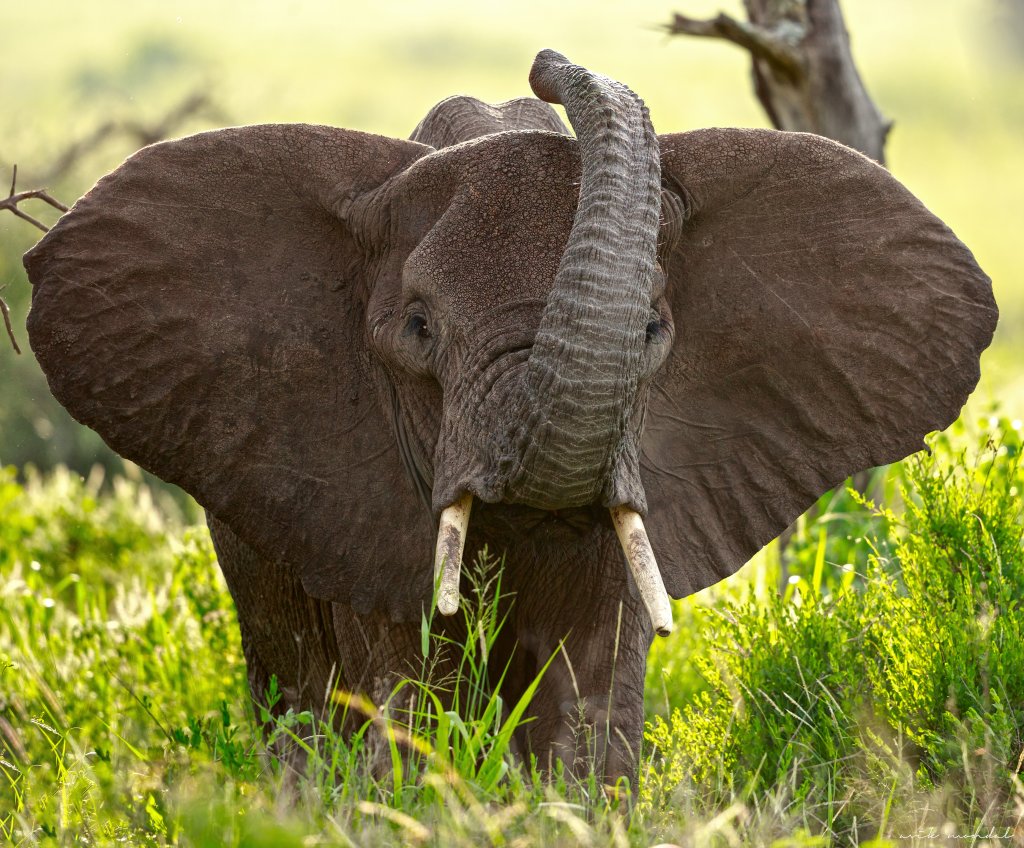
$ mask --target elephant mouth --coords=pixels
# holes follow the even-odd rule
[[[527,538],[533,541],[559,541],[586,538],[598,528],[613,529],[608,510],[597,506],[579,507],[556,509],[543,509],[520,504],[509,503],[487,504],[480,502],[473,524],[500,537],[507,537],[510,541]]]
[[[583,508],[573,508],[560,510],[538,510],[539,514],[530,532],[534,534],[541,532],[557,532],[561,530],[567,530],[578,535],[583,535],[593,529],[597,521],[589,509]]]
[[[531,537],[535,538],[540,534],[569,533],[577,537],[597,528],[605,521],[613,526],[623,551],[626,563],[649,614],[654,631],[659,635],[666,636],[673,630],[670,600],[640,515],[628,505],[614,506],[605,510],[595,507],[584,507],[545,509],[519,504],[488,504],[481,500],[481,511],[501,510],[507,513],[506,520],[513,518],[518,511],[521,520],[532,521]],[[438,611],[443,615],[454,615],[459,609],[459,589],[462,560],[475,495],[464,491],[441,512],[434,558],[434,575]],[[605,512],[605,516],[597,516],[596,512]]]

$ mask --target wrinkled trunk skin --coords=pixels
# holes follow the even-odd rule
[[[576,531],[554,521],[525,534],[512,506],[479,504],[472,521],[466,550],[507,550],[501,586],[508,618],[488,661],[494,687],[507,667],[500,691],[506,705],[515,704],[554,653],[558,653],[545,674],[527,713],[533,719],[517,730],[512,749],[525,763],[532,753],[548,773],[561,760],[569,772],[585,778],[591,768],[609,785],[625,777],[635,793],[643,723],[643,689],[647,652],[654,635],[640,600],[631,598],[614,531],[599,521]],[[281,698],[271,711],[276,715],[307,710],[325,719],[340,712],[329,694],[334,691],[364,693],[378,707],[386,703],[397,682],[423,673],[419,622],[396,624],[385,613],[355,614],[350,607],[309,598],[290,567],[261,559],[220,522],[207,515],[218,558],[238,612],[251,692],[256,705],[266,705],[271,674],[276,675]],[[460,659],[450,646],[432,659],[432,682],[441,696]],[[373,769],[384,777],[392,763],[386,738],[372,730],[367,736]],[[433,629],[457,645],[467,640],[463,615],[434,619]],[[297,745],[275,751],[298,777],[303,771],[305,756]],[[366,719],[353,713],[339,731],[353,733]],[[399,719],[407,703],[390,702],[388,711]],[[603,590],[580,597],[580,585],[599,585]]]
[[[638,374],[650,312],[660,205],[660,162],[657,139],[643,103],[625,86],[574,65],[554,51],[543,51],[538,57],[529,79],[536,94],[547,102],[563,103],[579,140],[582,169],[580,198],[571,233],[527,365],[522,412],[512,442],[518,446],[518,467],[513,470],[505,494],[507,500],[547,509],[581,506],[599,502],[609,506],[628,501],[642,511],[646,506],[636,473],[635,440],[624,439],[637,399]]]

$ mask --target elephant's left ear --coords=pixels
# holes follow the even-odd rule
[[[419,144],[333,128],[299,125],[270,125],[228,129],[146,147],[97,184],[24,258],[34,289],[28,324],[31,344],[58,400],[80,421],[95,429],[114,450],[187,491],[264,558],[292,563],[310,594],[408,616],[430,597],[432,527],[401,467],[390,422],[382,411],[366,341],[364,259],[343,213],[351,199],[384,183],[432,149]],[[388,538],[398,528],[424,536],[414,541]]]
[[[883,169],[858,153],[817,136],[769,131],[709,130],[661,137],[663,179],[681,202],[665,205],[682,219],[665,228],[676,241],[667,254],[667,295],[675,322],[675,344],[651,391],[643,445],[642,474],[649,507],[647,528],[670,593],[679,598],[730,575],[828,490],[859,470],[895,461],[922,448],[924,434],[950,425],[979,379],[979,355],[990,342],[998,318],[990,281],[955,235]]]

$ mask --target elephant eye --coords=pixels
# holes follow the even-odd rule
[[[660,316],[651,319],[646,327],[646,342],[649,344],[653,342],[655,343],[663,341],[665,337],[667,327],[665,322]]]
[[[433,337],[425,317],[419,314],[413,314],[408,318],[403,335],[408,336],[414,335],[422,339],[428,339]]]

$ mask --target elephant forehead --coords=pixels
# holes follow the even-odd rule
[[[408,256],[403,275],[409,285],[423,290],[448,310],[456,322],[509,303],[547,299],[570,232],[578,200],[580,165],[573,140],[542,133],[509,133],[489,137],[461,152],[466,158],[448,206]]]

